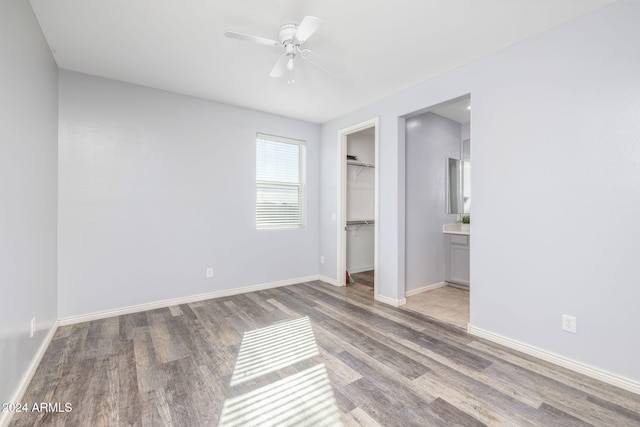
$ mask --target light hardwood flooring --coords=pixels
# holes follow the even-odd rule
[[[77,426],[216,426],[223,416],[222,425],[332,425],[341,420],[346,426],[468,426],[491,425],[520,426],[640,426],[640,396],[471,336],[459,328],[412,311],[394,308],[372,300],[372,287],[356,284],[341,289],[319,282],[301,284],[137,313],[59,328],[24,397],[24,401],[72,403],[72,412],[18,413],[13,419],[12,426],[58,425]]]

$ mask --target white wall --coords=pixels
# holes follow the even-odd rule
[[[0,130],[0,183],[2,198],[0,213],[0,290],[2,294],[0,308],[0,402],[10,402],[23,376],[57,317],[56,306],[57,151],[57,69],[28,1],[0,1]],[[29,338],[31,317],[36,317],[37,332],[34,338]],[[4,414],[0,414],[0,425]]]
[[[318,125],[124,83],[66,71],[60,71],[60,151],[59,310],[62,318],[168,299],[310,276],[318,274]],[[255,137],[257,132],[293,138],[307,141],[308,176],[307,227],[299,230],[255,231]],[[206,279],[206,267],[214,267],[214,278]]]
[[[378,222],[381,240],[379,293],[398,300],[404,292],[403,255],[405,229],[404,218],[404,138],[398,117],[471,92],[473,104],[472,149],[473,210],[471,256],[471,324],[481,328],[640,382],[640,344],[636,316],[640,294],[640,270],[636,267],[640,244],[640,162],[640,51],[636,46],[640,36],[640,2],[620,1],[479,61],[419,85],[323,125],[322,130],[321,179],[328,184],[321,191],[321,251],[329,262],[336,257],[336,224],[330,220],[338,201],[335,195],[337,130],[378,115],[380,119],[380,216]],[[578,334],[561,331],[562,313],[578,316]],[[334,266],[326,261],[320,273],[335,276]]]
[[[448,158],[460,158],[461,146],[461,124],[432,113],[425,113],[406,120],[406,195],[405,280],[406,292],[445,281],[445,264],[447,259],[448,239],[442,232],[442,224],[457,222],[457,215],[446,214],[446,179]]]
[[[379,212],[376,221],[379,240],[379,257],[381,261],[376,272],[376,281],[379,293],[390,298],[397,299],[404,298],[404,287],[400,297],[398,293],[397,284],[404,279],[404,260],[401,256],[404,249],[404,234],[398,234],[399,227],[404,227],[404,199],[398,185],[399,179],[398,172],[399,162],[404,163],[404,145],[398,146],[397,133],[404,130],[404,124],[398,126],[398,116],[380,114],[379,102],[366,108],[336,120],[323,124],[321,130],[321,151],[320,156],[322,185],[320,189],[320,254],[325,256],[325,263],[320,266],[320,274],[336,280],[337,264],[337,223],[336,219],[337,207],[338,172],[338,131],[380,115],[379,140],[384,139],[386,143],[379,146],[379,162],[375,165],[379,175]]]
[[[347,220],[370,220],[375,219],[374,205],[375,197],[375,190],[374,181],[375,169],[349,165],[347,165]],[[346,246],[346,264],[348,272],[355,273],[374,269],[374,225],[353,225],[347,227]],[[375,135],[373,128],[347,135],[347,153],[358,156],[358,161],[371,164],[375,164]]]

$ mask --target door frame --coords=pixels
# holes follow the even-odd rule
[[[379,167],[379,117],[375,117],[370,119],[339,130],[337,136],[338,152],[337,165],[338,174],[337,181],[338,185],[337,216],[336,222],[337,226],[337,286],[346,286],[346,239],[347,233],[346,229],[347,191],[347,139],[348,135],[374,127],[374,225],[374,272],[378,272],[379,266]],[[378,274],[374,274],[374,300],[378,294],[378,285],[377,280]]]

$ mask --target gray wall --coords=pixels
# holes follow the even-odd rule
[[[470,137],[470,131],[471,124],[469,123],[463,123],[461,126],[461,138],[462,140],[469,139]]]
[[[180,297],[298,278],[318,274],[318,125],[72,72],[60,71],[59,296],[61,318]],[[257,132],[299,139],[307,141],[308,176],[307,227],[299,230],[255,231],[255,137]],[[206,267],[214,267],[214,278],[206,279]]]
[[[57,69],[28,1],[0,1],[0,130],[0,180],[2,202],[0,210],[0,289],[2,293],[0,312],[0,402],[11,402],[12,394],[17,390],[20,380],[56,319],[57,294],[56,279],[57,164]],[[36,317],[38,330],[34,338],[29,338],[31,317]]]
[[[405,291],[404,256],[405,217],[404,212],[404,123],[398,118],[471,92],[473,107],[472,148],[473,217],[471,251],[471,324],[478,327],[640,382],[640,343],[637,339],[636,313],[640,299],[640,270],[636,267],[640,242],[640,154],[640,128],[638,124],[640,84],[640,51],[636,46],[640,36],[640,2],[618,2],[497,53],[322,125],[321,179],[328,184],[321,189],[321,250],[326,260],[320,273],[335,278],[336,226],[330,215],[336,211],[337,130],[377,116],[380,121],[380,215],[378,220],[381,242],[379,291],[389,298],[401,299]],[[561,331],[562,313],[578,316],[578,334]]]
[[[442,233],[442,224],[457,222],[457,215],[446,214],[446,178],[448,158],[460,158],[461,144],[461,124],[432,113],[425,113],[406,120],[406,215],[405,284],[407,292],[445,281],[446,252],[448,248],[448,240]]]

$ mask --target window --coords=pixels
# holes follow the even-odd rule
[[[306,159],[304,142],[285,138],[261,134],[257,134],[256,143],[256,229],[265,229],[303,228],[305,224],[305,169]]]

